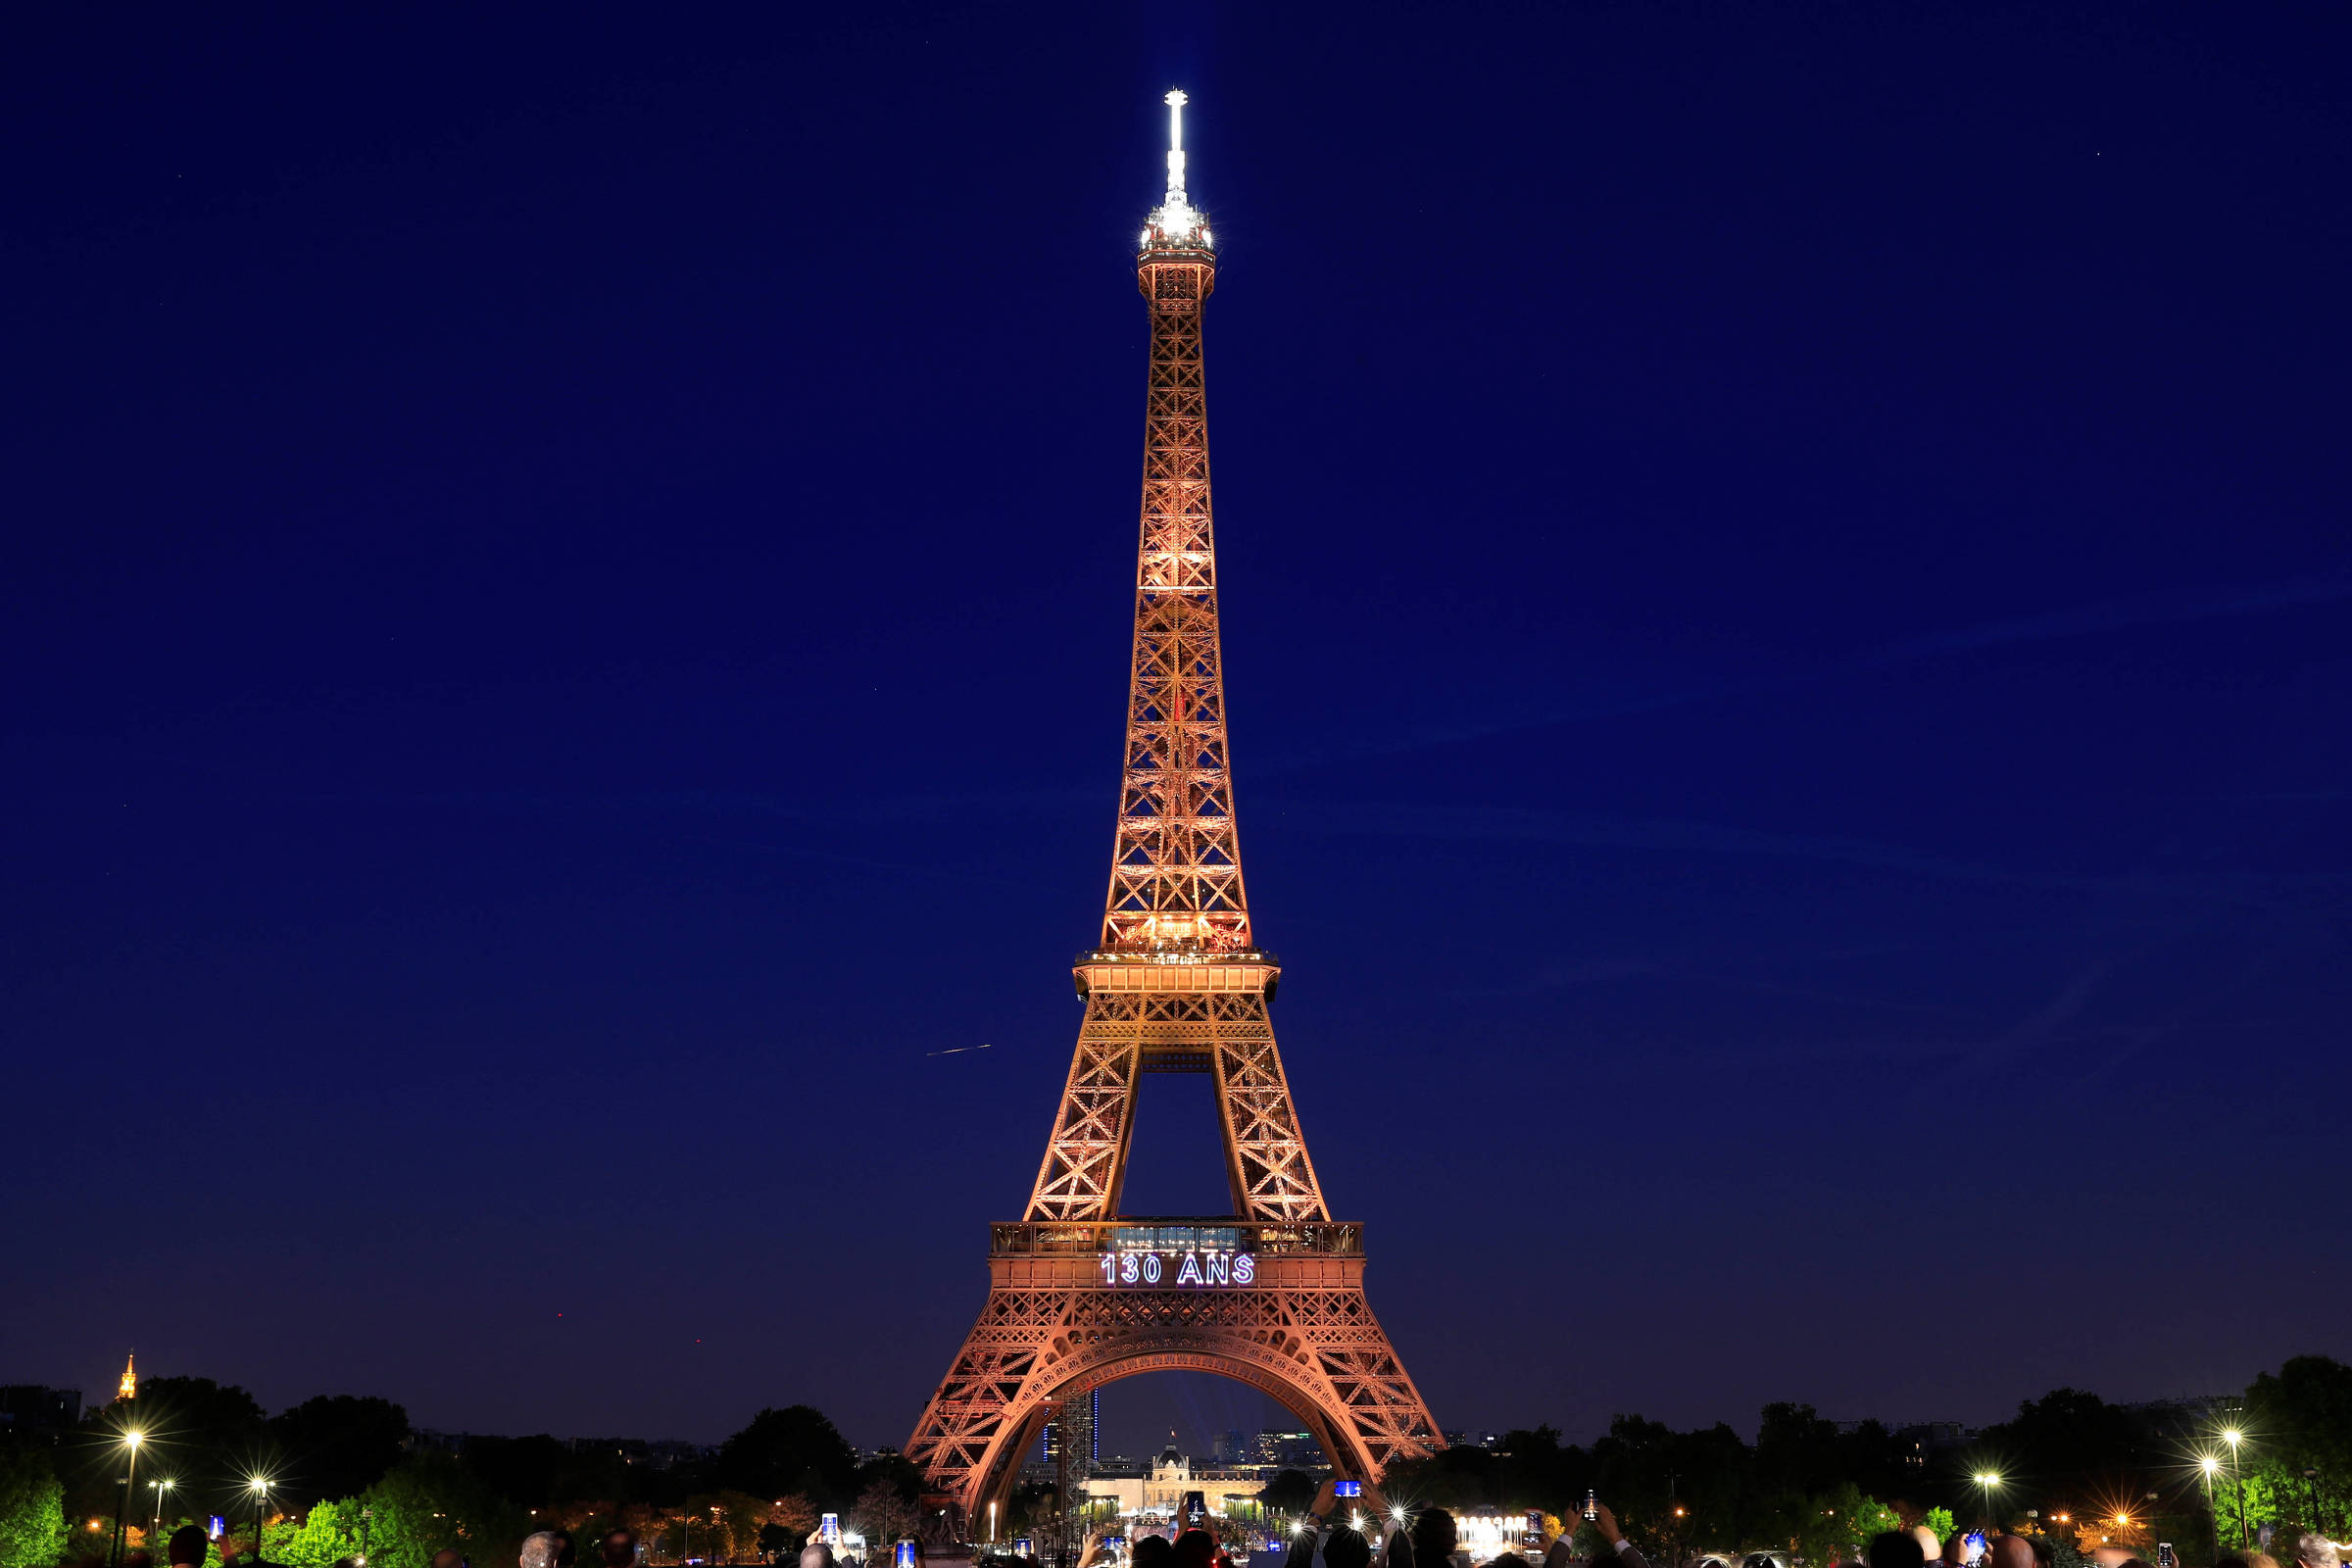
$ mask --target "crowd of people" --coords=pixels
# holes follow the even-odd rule
[[[1334,1482],[1327,1480],[1291,1544],[1284,1568],[1473,1568],[1472,1558],[1460,1549],[1455,1520],[1445,1508],[1396,1509],[1373,1483],[1362,1483],[1361,1499],[1340,1499]],[[1861,1560],[1832,1568],[2057,1568],[2055,1547],[2049,1536],[1960,1532],[1941,1542],[1926,1525],[1911,1531],[1889,1531],[1872,1539]],[[1510,1549],[1483,1561],[1483,1568],[1650,1568],[1607,1505],[1593,1498],[1583,1518],[1592,1525],[1592,1546],[1581,1553],[1574,1544],[1576,1519],[1561,1534],[1543,1533],[1534,1543],[1539,1560]],[[1172,1540],[1149,1536],[1133,1544],[1129,1568],[1233,1568],[1209,1532],[1193,1528]],[[2305,1532],[2296,1542],[2292,1568],[2346,1568],[2341,1547],[2320,1535]],[[2084,1558],[2094,1568],[2156,1568],[2126,1547],[2099,1547]],[[2223,1555],[2212,1568],[2291,1568],[2267,1552]],[[1091,1537],[1076,1568],[1099,1568],[1104,1554],[1102,1536]],[[801,1568],[832,1568],[805,1561]]]
[[[1343,1511],[1335,1481],[1327,1479],[1291,1541],[1284,1568],[1475,1568],[1469,1555],[1460,1550],[1455,1518],[1444,1507],[1424,1507],[1407,1516],[1368,1482]],[[1924,1524],[1911,1531],[1886,1531],[1870,1541],[1862,1561],[1834,1568],[2057,1568],[2052,1540],[2041,1535],[1957,1533],[1943,1542]],[[1590,1498],[1583,1518],[1593,1526],[1594,1546],[1581,1555],[1573,1544],[1575,1527],[1538,1538],[1539,1561],[1506,1549],[1476,1568],[1651,1568],[1605,1504]],[[1235,1568],[1212,1534],[1195,1527],[1173,1537],[1146,1535],[1132,1542],[1126,1568]],[[523,1542],[517,1568],[576,1568],[576,1546],[569,1531],[535,1532]],[[170,1568],[206,1568],[211,1540],[203,1529],[187,1525],[169,1538]],[[635,1530],[614,1528],[597,1542],[601,1568],[639,1568],[640,1542]],[[2346,1568],[2341,1546],[2308,1531],[2296,1540],[2292,1568]],[[2157,1568],[2127,1547],[2099,1547],[2085,1556],[2093,1568]],[[1101,1530],[1090,1535],[1075,1568],[1108,1568],[1110,1537]],[[2289,1568],[2270,1552],[2252,1551],[2222,1556],[2212,1568]],[[842,1568],[828,1545],[812,1540],[800,1554],[799,1568]],[[460,1553],[446,1548],[432,1557],[431,1568],[472,1568]]]
[[[1867,1568],[2054,1568],[2055,1553],[2051,1538],[2042,1536],[1958,1534],[1940,1543],[1934,1532],[1923,1526],[1908,1532],[1887,1532],[1873,1539],[1866,1552]],[[2306,1531],[2296,1540],[2294,1563],[2300,1568],[2343,1568],[2342,1547],[2320,1535]],[[2097,1568],[2156,1568],[2129,1547],[2103,1546],[2084,1555]],[[2220,1556],[2212,1568],[2285,1568],[2278,1558],[2267,1552],[2250,1551]]]

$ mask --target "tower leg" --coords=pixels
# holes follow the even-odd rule
[[[1054,1406],[1106,1383],[1154,1370],[1212,1372],[1259,1388],[1307,1422],[1341,1473],[1376,1480],[1395,1459],[1427,1454],[1442,1444],[1428,1411],[1366,1300],[1358,1279],[1333,1285],[1282,1281],[1293,1266],[1302,1276],[1331,1269],[1324,1259],[1268,1257],[1257,1289],[1200,1290],[1073,1288],[1069,1283],[997,1284],[904,1450],[926,1475],[929,1509],[947,1507],[967,1526],[985,1518],[987,1503],[1007,1500],[1024,1452]],[[1064,1512],[1080,1474],[1062,1494]]]

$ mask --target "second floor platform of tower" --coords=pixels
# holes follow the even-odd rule
[[[1216,950],[1194,947],[1163,947],[1084,950],[1075,956],[1073,973],[1077,993],[1082,999],[1096,992],[1261,992],[1271,1001],[1282,973],[1278,956],[1260,949]]]

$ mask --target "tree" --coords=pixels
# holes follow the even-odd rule
[[[1763,1406],[1754,1452],[1754,1466],[1758,1485],[1768,1493],[1809,1494],[1826,1491],[1843,1479],[1838,1473],[1838,1431],[1835,1423],[1819,1416],[1811,1404],[1777,1402]]]
[[[717,1486],[771,1499],[800,1492],[825,1506],[857,1493],[858,1463],[855,1452],[826,1416],[805,1404],[778,1409],[762,1408],[745,1427],[724,1442],[711,1469]]]
[[[910,1501],[919,1498],[925,1486],[925,1479],[921,1470],[901,1453],[894,1450],[882,1453],[859,1466],[854,1484],[856,1492],[861,1494],[866,1488],[879,1481],[892,1485]]]
[[[363,1496],[363,1504],[374,1510],[370,1535],[369,1568],[427,1568],[432,1555],[444,1547],[455,1548],[479,1565],[514,1560],[530,1523],[526,1512],[491,1490],[452,1456],[429,1454],[414,1457],[391,1471]]]
[[[56,1478],[47,1452],[28,1441],[0,1441],[0,1568],[46,1568],[57,1562],[66,1544],[68,1533],[64,1505],[64,1488]]]
[[[2277,1373],[2262,1373],[2245,1394],[2246,1430],[2253,1435],[2239,1458],[2245,1486],[2244,1512],[2256,1530],[2265,1521],[2304,1528],[2339,1539],[2352,1532],[2352,1367],[2326,1356],[2298,1356],[2285,1361]],[[2236,1484],[2226,1477],[2215,1485],[2214,1497],[2226,1541],[2236,1540]]]
[[[819,1512],[806,1495],[795,1494],[773,1501],[758,1534],[758,1544],[763,1551],[776,1558],[798,1551],[820,1522]]]
[[[2150,1453],[2139,1422],[2129,1412],[2087,1392],[2063,1387],[2020,1405],[2016,1418],[1986,1429],[1981,1438],[1983,1467],[2022,1479],[2008,1484],[2012,1502],[2048,1504],[2053,1498],[2073,1502],[2093,1495],[2137,1495],[2144,1491]],[[1973,1500],[1981,1509],[1984,1500],[1981,1493]],[[1962,1510],[1974,1519],[1977,1508]]]
[[[219,1512],[233,1520],[250,1519],[251,1495],[243,1490],[246,1476],[277,1473],[279,1457],[266,1428],[261,1406],[245,1389],[200,1377],[157,1376],[143,1379],[137,1398],[95,1406],[84,1414],[65,1467],[70,1514],[112,1516],[116,1506],[121,1433],[133,1429],[149,1435],[141,1449],[140,1473],[152,1478],[160,1468],[183,1482],[175,1499],[192,1513]]]
[[[567,1473],[574,1469],[570,1447],[548,1434],[519,1437],[474,1437],[467,1440],[460,1457],[461,1463],[487,1487],[506,1499],[525,1509],[546,1509],[565,1500]]]
[[[1847,1482],[1811,1499],[1803,1526],[1796,1532],[1800,1551],[1809,1562],[1822,1564],[1858,1561],[1871,1539],[1881,1532],[1900,1529],[1901,1521],[1894,1509],[1863,1494],[1857,1486]]]
[[[888,1480],[877,1480],[868,1486],[858,1496],[851,1511],[856,1527],[871,1543],[889,1543],[913,1536],[921,1519],[916,1504],[907,1498]]]
[[[290,1501],[354,1497],[375,1484],[399,1462],[411,1431],[407,1413],[401,1405],[373,1396],[318,1396],[280,1413],[269,1422],[269,1431],[283,1458],[279,1478],[287,1488]]]
[[[1299,1470],[1287,1468],[1280,1471],[1265,1484],[1260,1494],[1260,1501],[1268,1511],[1292,1515],[1301,1515],[1313,1502],[1319,1487],[1314,1480]]]
[[[315,1502],[300,1525],[275,1526],[267,1532],[262,1555],[265,1561],[294,1568],[329,1568],[338,1560],[358,1553],[361,1547],[361,1516],[365,1504],[357,1497]],[[373,1532],[370,1528],[368,1544],[374,1546]]]

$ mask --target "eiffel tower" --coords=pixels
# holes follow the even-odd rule
[[[1174,1368],[1217,1373],[1260,1389],[1299,1417],[1341,1475],[1376,1480],[1392,1460],[1428,1453],[1443,1443],[1428,1410],[1364,1297],[1362,1226],[1330,1219],[1267,1016],[1281,969],[1252,938],[1239,855],[1228,760],[1206,432],[1201,315],[1216,274],[1210,227],[1186,195],[1182,91],[1171,91],[1167,193],[1142,234],[1136,267],[1152,321],[1141,522],[1124,772],[1101,945],[1078,956],[1073,973],[1086,1008],[1067,1081],[1024,1218],[992,1226],[989,1298],[904,1450],[926,1475],[930,1518],[956,1540],[1007,1499],[1025,1452],[1060,1406],[1122,1377]],[[1126,1217],[1119,1208],[1141,1074],[1208,1073],[1214,1081],[1233,1213],[1214,1217]]]

